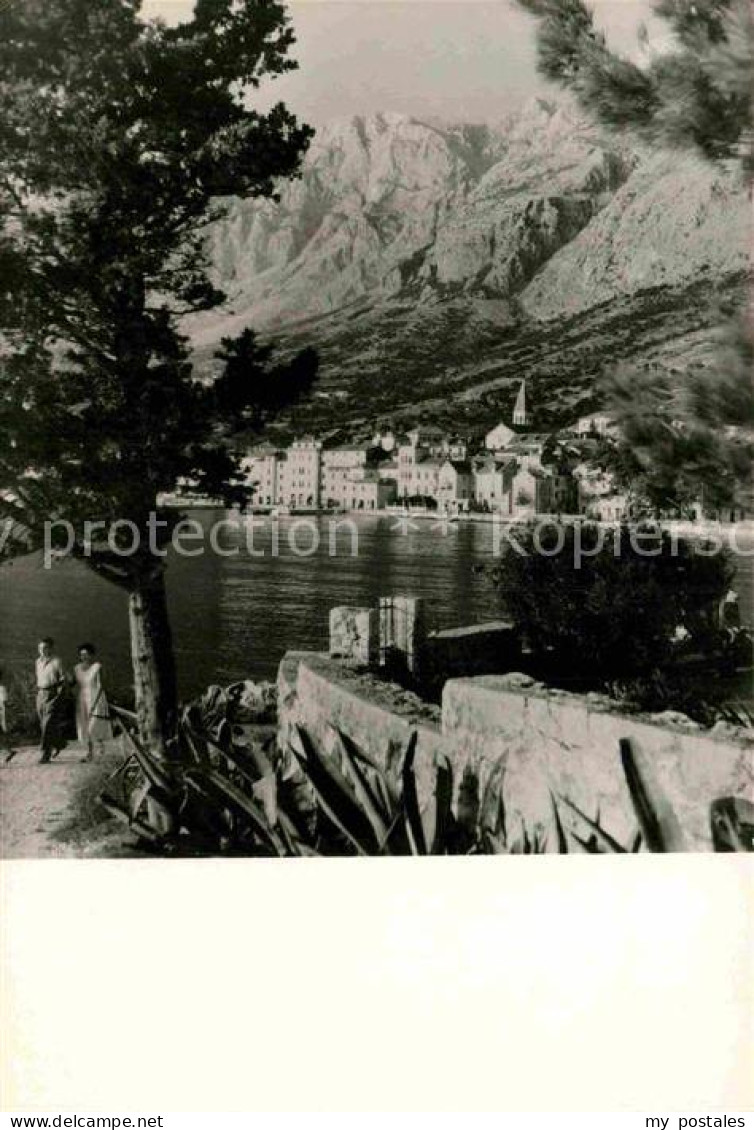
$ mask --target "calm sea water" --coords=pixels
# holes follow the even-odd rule
[[[416,522],[416,529],[401,533],[393,516],[357,517],[359,555],[351,556],[351,537],[344,529],[337,534],[335,557],[328,553],[328,518],[316,519],[322,545],[311,557],[297,557],[289,548],[292,518],[279,519],[279,557],[272,556],[273,524],[269,521],[254,530],[254,548],[265,556],[252,557],[235,531],[226,530],[218,543],[228,556],[210,552],[191,558],[172,556],[168,585],[182,696],[189,697],[213,682],[223,683],[245,678],[273,678],[282,655],[289,649],[322,649],[327,647],[329,609],[336,604],[375,605],[380,595],[401,594],[425,597],[433,626],[451,627],[500,617],[498,596],[489,580],[472,569],[475,564],[492,563],[493,528],[484,523],[451,524],[444,533],[430,521]],[[131,683],[126,602],[124,595],[80,564],[64,561],[47,571],[36,556],[0,569],[0,666],[15,670],[30,669],[39,634],[52,634],[65,661],[72,664],[80,641],[94,641],[106,668],[108,684],[114,695],[125,696]],[[737,583],[744,619],[753,623],[752,593],[753,559],[740,557]],[[191,514],[207,529],[221,515],[206,511]],[[299,528],[299,545],[305,549],[311,545],[311,535]]]

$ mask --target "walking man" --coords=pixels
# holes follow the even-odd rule
[[[64,728],[65,722],[65,698],[66,682],[61,660],[54,653],[54,641],[47,636],[38,643],[38,655],[35,666],[36,674],[36,703],[41,732],[41,751],[40,764],[47,763],[65,746]]]

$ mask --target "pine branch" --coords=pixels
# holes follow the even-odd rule
[[[655,14],[669,22],[678,49],[663,52],[644,69],[612,52],[583,0],[517,0],[537,21],[538,68],[547,78],[572,91],[586,111],[612,130],[632,129],[652,144],[695,149],[714,161],[737,159],[748,176],[752,169],[752,52],[754,48],[754,22],[748,0],[655,0]]]

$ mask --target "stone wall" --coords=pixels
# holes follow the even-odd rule
[[[729,795],[754,800],[754,744],[740,735],[722,735],[699,730],[693,723],[621,714],[604,698],[550,691],[523,675],[488,676],[450,680],[444,688],[441,713],[412,695],[367,674],[353,671],[325,656],[308,653],[288,653],[279,670],[279,737],[284,745],[290,725],[297,722],[311,730],[315,738],[326,744],[331,726],[340,728],[368,753],[386,767],[398,759],[413,727],[418,731],[417,762],[421,782],[431,780],[429,769],[438,753],[448,755],[453,766],[456,800],[462,781],[482,791],[494,767],[504,764],[503,788],[509,831],[520,818],[530,827],[551,822],[551,793],[567,796],[591,817],[599,813],[601,824],[623,843],[635,832],[635,821],[619,759],[619,738],[630,737],[650,756],[656,778],[680,819],[691,850],[711,850],[708,809],[712,800]],[[568,809],[561,805],[564,822],[568,821]]]
[[[399,763],[412,730],[417,730],[416,767],[420,782],[432,780],[431,770],[436,754],[446,749],[440,727],[440,709],[422,702],[416,695],[338,662],[327,656],[313,653],[288,652],[281,663],[278,675],[278,696],[279,742],[283,747],[287,743],[291,727],[295,724],[303,725],[322,748],[328,748],[334,726],[356,742],[363,751],[384,768],[392,768]]]
[[[619,738],[629,738],[649,756],[656,780],[678,817],[691,850],[712,850],[708,807],[715,798],[731,796],[754,800],[754,744],[740,736],[723,736],[701,730],[688,720],[647,717],[617,713],[614,704],[598,695],[583,696],[548,690],[525,676],[509,675],[449,681],[443,693],[442,732],[454,750],[454,764],[459,774],[467,764],[472,766],[482,785],[494,766],[503,758],[505,766],[503,792],[508,818],[524,820],[528,826],[549,820],[552,809],[550,793],[567,796],[592,818],[599,812],[601,824],[623,843],[628,842],[637,828],[620,761]]]

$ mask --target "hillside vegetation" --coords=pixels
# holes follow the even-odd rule
[[[199,357],[208,367],[219,339],[248,325],[280,341],[286,350],[314,344],[322,357],[321,380],[308,405],[297,409],[296,426],[327,427],[336,423],[429,417],[481,427],[508,408],[512,382],[526,376],[533,405],[542,423],[561,421],[593,398],[596,377],[616,360],[634,358],[642,365],[676,369],[708,362],[712,327],[743,299],[751,232],[747,196],[735,171],[707,166],[693,156],[653,152],[605,135],[568,102],[536,100],[496,127],[443,127],[391,113],[333,123],[317,135],[300,180],[284,185],[278,202],[233,199],[227,217],[211,229],[209,241],[216,281],[230,296],[226,306],[187,325]]]

